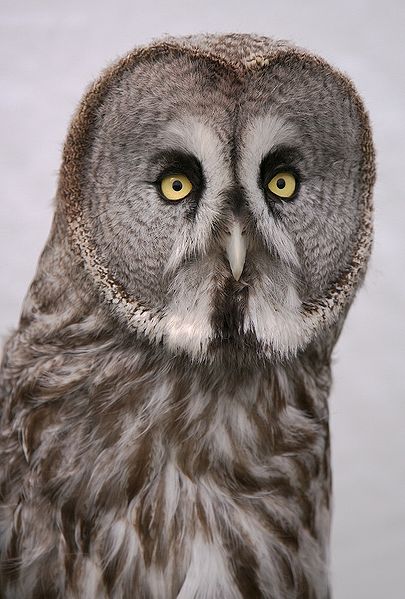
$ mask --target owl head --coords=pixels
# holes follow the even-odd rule
[[[374,162],[371,135],[366,112],[351,82],[321,59],[285,43],[259,37],[232,34],[221,36],[193,36],[177,39],[168,38],[135,50],[106,71],[85,95],[71,126],[65,146],[58,193],[58,211],[65,219],[69,241],[79,254],[87,277],[117,325],[153,343],[163,344],[169,352],[184,352],[199,361],[227,348],[234,353],[243,348],[271,358],[292,355],[335,326],[344,316],[365,271],[371,243],[371,192],[374,179]]]

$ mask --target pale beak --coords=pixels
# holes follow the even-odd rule
[[[241,224],[237,221],[235,221],[227,234],[225,242],[225,249],[232,273],[233,277],[238,281],[242,273],[244,267],[246,255],[246,241]]]

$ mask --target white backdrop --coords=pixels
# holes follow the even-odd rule
[[[0,94],[1,135],[0,274],[1,287],[0,334],[3,338],[17,323],[21,304],[49,229],[62,145],[70,117],[85,88],[104,66],[134,46],[164,33],[181,34],[196,32],[247,31],[289,39],[320,54],[352,77],[370,112],[378,155],[378,181],[376,191],[376,241],[368,278],[353,307],[335,353],[334,382],[331,405],[335,505],[332,554],[334,599],[395,599],[405,596],[403,577],[405,562],[405,458],[404,358],[405,320],[404,245],[405,95],[404,61],[405,1],[327,0],[239,1],[204,0],[189,2],[178,0],[141,3],[123,0],[59,1],[0,0],[1,89]]]

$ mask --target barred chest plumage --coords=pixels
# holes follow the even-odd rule
[[[6,451],[11,462],[2,486],[5,503],[2,543],[9,562],[3,597],[17,596],[6,588],[19,588],[21,597],[151,598],[234,598],[327,597],[330,474],[326,397],[329,384],[329,369],[317,353],[317,373],[303,359],[295,372],[280,366],[268,368],[250,377],[233,374],[225,382],[198,371],[192,374],[185,364],[166,365],[119,349],[100,359],[97,353],[87,359],[82,376],[73,376],[67,387],[66,376],[72,366],[72,356],[54,356],[53,363],[60,362],[59,372],[37,372],[35,379],[26,377],[12,403],[21,405],[18,419],[10,422]],[[15,494],[15,479],[23,480],[24,498]],[[33,408],[33,402],[46,391],[48,397]],[[22,431],[23,456],[16,428]],[[16,514],[7,522],[7,509]],[[124,367],[117,378],[117,363]]]

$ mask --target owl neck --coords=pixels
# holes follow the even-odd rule
[[[308,479],[319,474],[324,451],[328,443],[328,406],[327,401],[330,385],[330,371],[328,355],[322,344],[312,347],[289,363],[269,365],[250,370],[233,370],[229,367],[226,373],[187,363],[173,365],[169,370],[154,371],[156,387],[148,403],[149,414],[147,428],[160,441],[168,438],[172,460],[193,480],[215,473],[220,478],[225,475],[235,479],[235,485],[246,485],[245,491],[258,490],[263,483],[267,466],[273,459],[285,459],[288,463],[292,456],[314,456],[314,472],[307,472]]]
[[[102,333],[93,325],[98,319],[91,313],[80,325],[73,325],[70,318],[63,326],[60,318],[47,322],[47,358],[44,362],[44,348],[39,348],[34,339],[44,336],[44,322],[33,320],[20,334],[24,346],[25,360],[37,364],[33,381],[24,373],[30,403],[37,401],[38,406],[46,404],[47,411],[64,415],[58,426],[66,427],[68,421],[92,418],[93,424],[92,436],[102,447],[124,437],[140,451],[138,461],[148,461],[148,471],[155,459],[157,469],[162,455],[168,456],[186,475],[195,480],[207,473],[231,477],[243,474],[243,480],[252,482],[251,475],[271,458],[312,451],[321,437],[326,440],[328,417],[327,398],[330,384],[329,351],[326,343],[318,342],[289,362],[243,368],[241,361],[224,365],[204,365],[192,363],[185,358],[168,356],[163,350],[135,344],[132,339],[117,343],[116,328],[106,327]],[[18,342],[13,344],[19,353],[22,346]],[[145,455],[145,447],[151,451]]]

